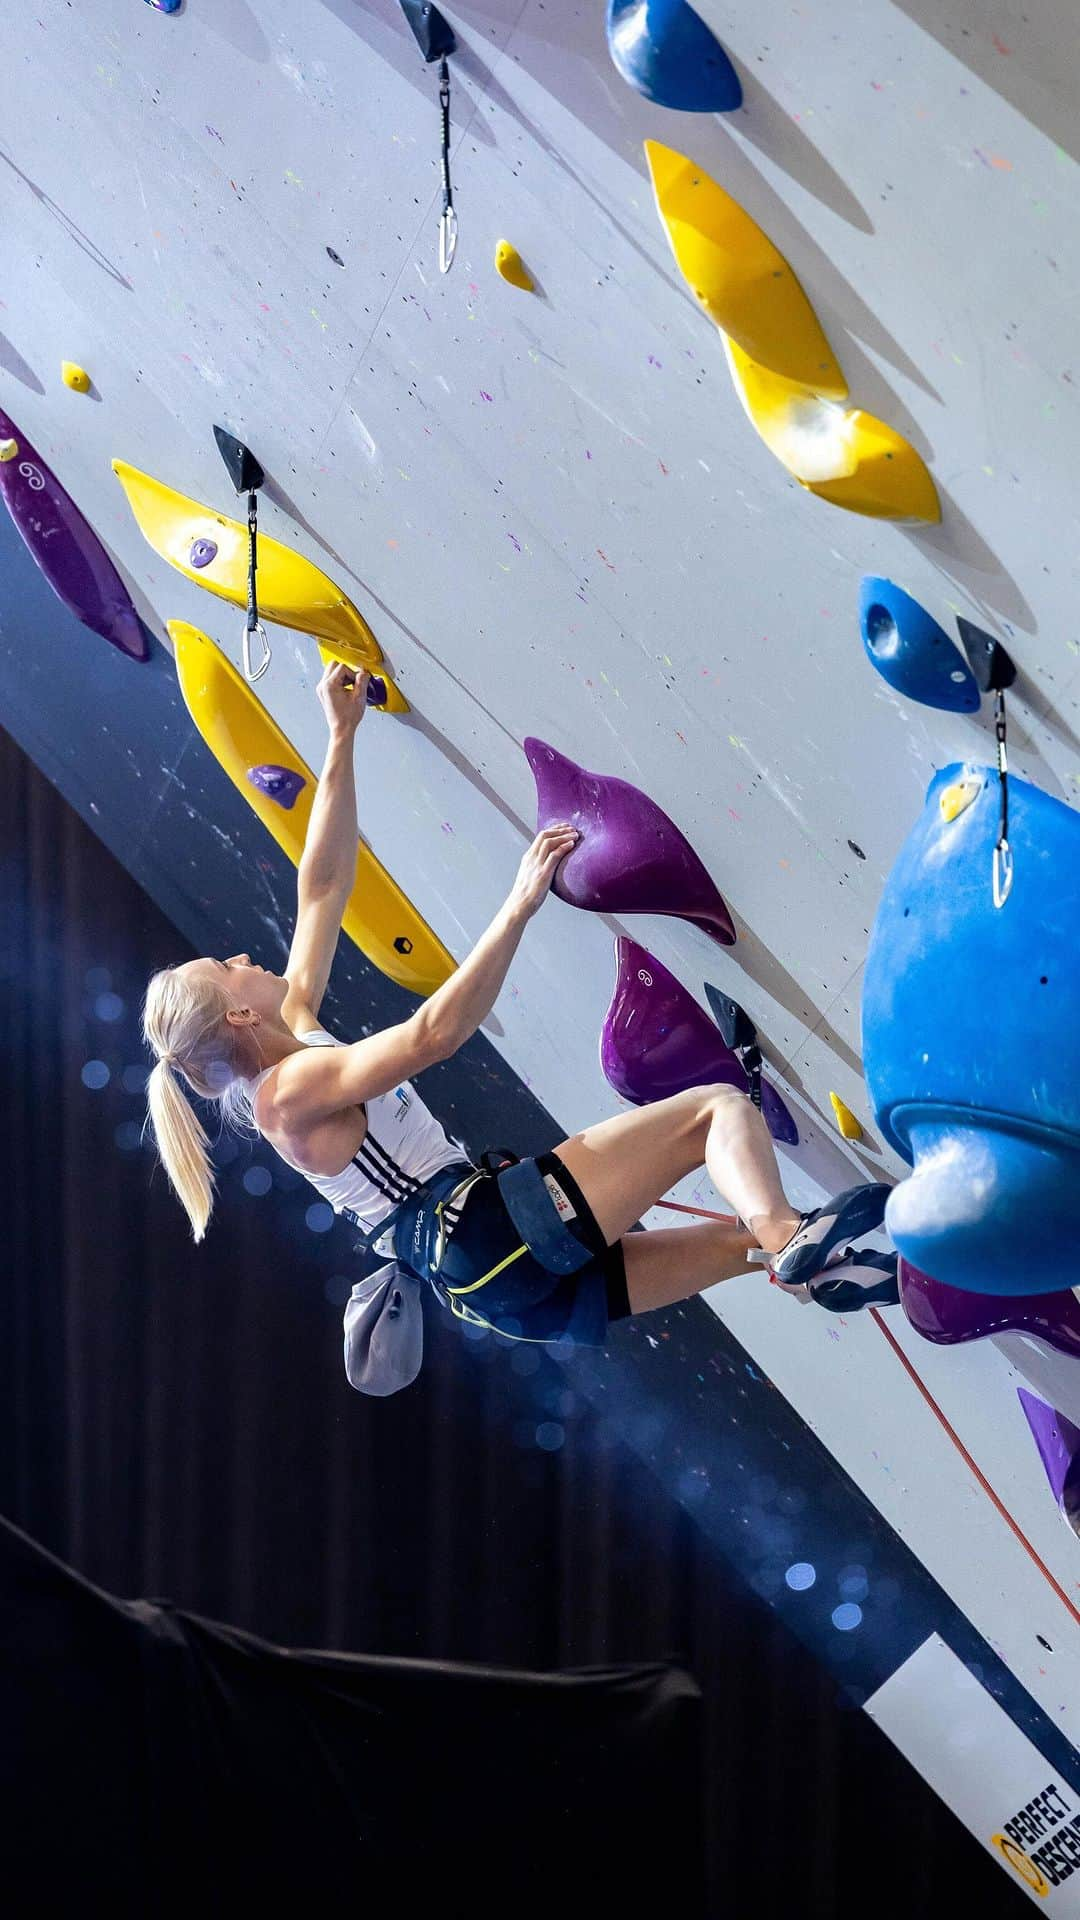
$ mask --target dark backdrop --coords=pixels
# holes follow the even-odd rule
[[[5,1191],[4,1338],[0,1343],[0,1512],[91,1579],[122,1596],[162,1597],[285,1644],[549,1670],[610,1662],[678,1659],[705,1692],[710,1913],[737,1915],[949,1914],[972,1903],[983,1916],[1017,1914],[1022,1896],[763,1601],[740,1584],[689,1514],[548,1357],[463,1339],[459,1328],[429,1315],[422,1381],[390,1402],[367,1402],[346,1386],[339,1324],[350,1261],[350,1235],[308,1213],[313,1194],[276,1162],[265,1193],[266,1151],[224,1144],[219,1207],[207,1243],[193,1249],[182,1213],[137,1135],[143,1112],[137,1020],[141,988],[153,967],[191,955],[176,931],[16,745],[0,733],[0,1111]],[[665,1834],[615,1831],[611,1848],[664,1848]]]

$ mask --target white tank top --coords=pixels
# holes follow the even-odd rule
[[[364,1102],[369,1128],[351,1162],[337,1175],[325,1176],[295,1167],[340,1215],[364,1230],[373,1228],[440,1168],[454,1162],[471,1162],[464,1149],[452,1142],[409,1081],[405,1081],[393,1091]],[[319,1027],[299,1036],[310,1046],[341,1046],[347,1044]],[[259,1087],[273,1067],[259,1074],[252,1083],[251,1096],[253,1102]],[[275,1146],[275,1150],[290,1165],[296,1165]]]

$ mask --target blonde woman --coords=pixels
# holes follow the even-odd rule
[[[214,1186],[208,1138],[180,1084],[218,1107],[226,1120],[253,1128],[340,1213],[431,1285],[447,1306],[467,1293],[473,1318],[521,1339],[602,1345],[611,1320],[668,1306],[742,1272],[763,1249],[775,1279],[800,1290],[819,1273],[827,1290],[872,1288],[887,1276],[840,1244],[881,1225],[887,1187],[855,1187],[807,1216],[786,1200],[768,1128],[747,1096],[727,1085],[706,1085],[582,1129],[555,1150],[497,1173],[488,1154],[479,1168],[449,1139],[412,1084],[425,1068],[453,1057],[494,1007],[517,947],[577,836],[569,825],[546,829],[528,847],[504,905],[462,965],[409,1019],[348,1045],[326,1032],[318,1020],[354,875],[358,832],[353,740],[365,713],[366,678],[333,663],[316,689],[330,732],[299,872],[297,924],[283,975],[274,974],[241,954],[199,958],[153,975],[142,1015],[145,1039],[157,1058],[148,1083],[149,1120],[168,1176],[200,1242],[210,1221]],[[642,1212],[702,1163],[738,1215],[738,1224],[631,1233]]]

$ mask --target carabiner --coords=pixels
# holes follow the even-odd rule
[[[439,235],[439,269],[442,274],[446,274],[450,269],[455,255],[458,231],[457,211],[451,205],[445,207],[440,218]]]
[[[243,632],[243,661],[245,677],[250,684],[254,684],[268,668],[271,658],[271,652],[262,621],[256,621],[251,625],[245,624]],[[259,634],[264,648],[264,656],[257,669],[252,672],[250,644],[252,632]]]
[[[1007,840],[1002,840],[994,847],[993,858],[993,897],[995,909],[1000,910],[1009,898],[1013,882],[1013,864],[1012,855]]]

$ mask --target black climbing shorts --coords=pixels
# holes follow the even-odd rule
[[[498,1331],[520,1339],[553,1343],[563,1339],[579,1345],[602,1346],[611,1322],[631,1315],[621,1244],[608,1247],[582,1192],[557,1155],[552,1152],[535,1157],[540,1174],[553,1176],[576,1211],[576,1236],[595,1249],[593,1257],[570,1275],[550,1273],[526,1252],[476,1289],[455,1297]],[[466,1287],[516,1252],[522,1240],[503,1201],[495,1177],[478,1181],[466,1198],[460,1218],[446,1246],[437,1289]]]

